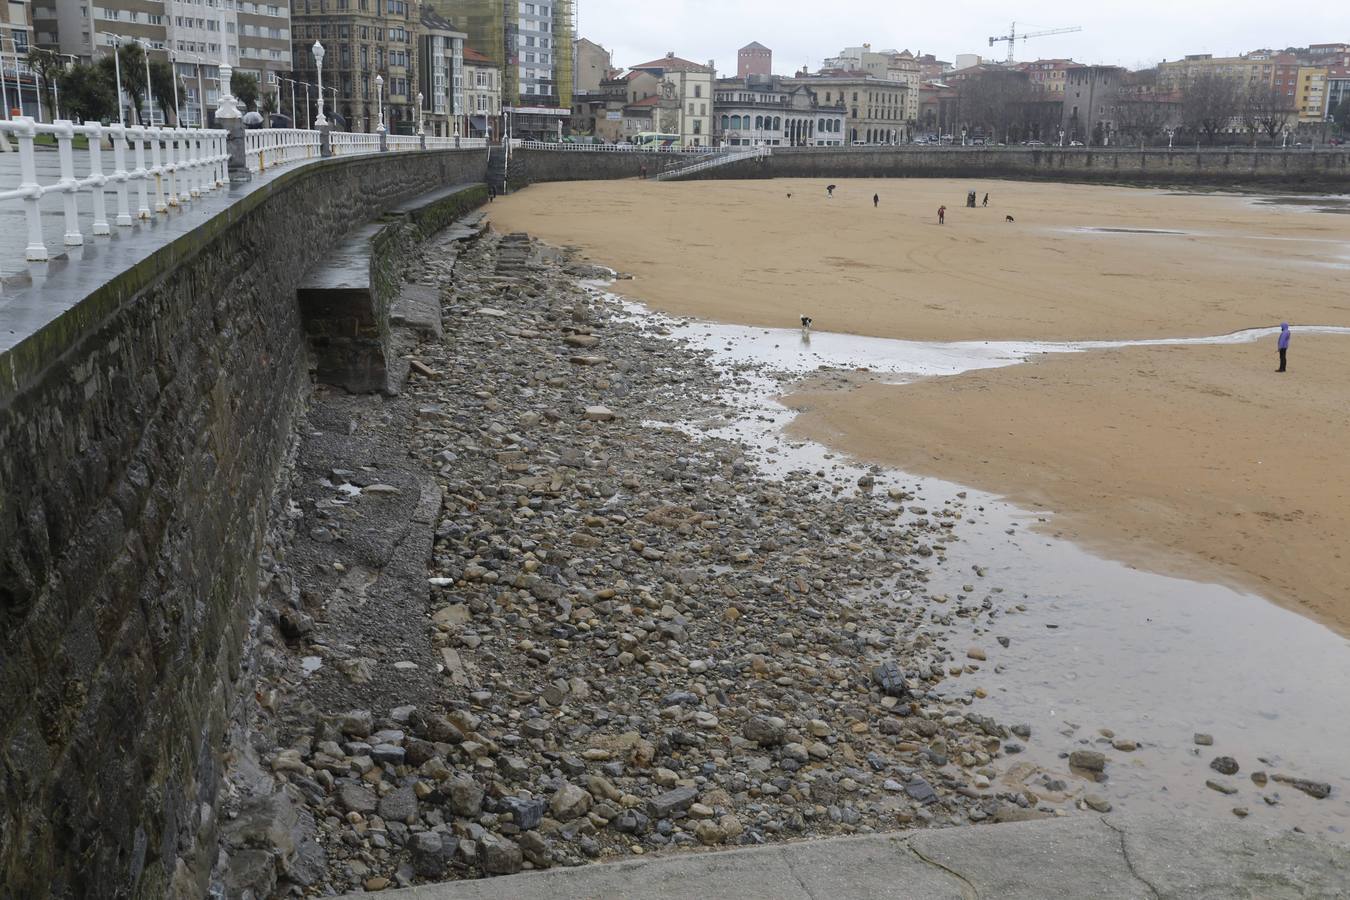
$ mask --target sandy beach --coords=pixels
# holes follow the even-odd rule
[[[1030,507],[1053,510],[1050,528],[1113,558],[1151,569],[1244,586],[1350,633],[1350,453],[1350,337],[1297,335],[1298,324],[1350,325],[1350,295],[1342,288],[1350,257],[1350,216],[1265,204],[1230,195],[1039,183],[845,180],[828,200],[822,181],[545,184],[497,201],[491,210],[494,227],[580,248],[592,260],[635,275],[615,288],[664,311],[741,324],[790,327],[801,312],[814,316],[816,329],[913,340],[1119,339],[1213,335],[1290,320],[1297,329],[1289,374],[1275,375],[1274,340],[1251,345],[1136,348],[1047,356],[1028,364],[894,386],[867,380],[824,394],[807,384],[787,401],[802,412],[792,430],[870,460],[1000,493]],[[963,209],[966,190],[991,193],[990,208]],[[947,225],[936,225],[936,208],[947,205]]]

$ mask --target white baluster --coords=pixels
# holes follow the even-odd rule
[[[93,187],[92,207],[94,216],[92,229],[94,235],[106,235],[111,233],[111,229],[106,219],[105,194],[103,189],[108,180],[103,174],[101,155],[102,127],[95,122],[86,133],[88,141],[91,183]]]
[[[79,246],[83,244],[83,236],[79,229],[77,200],[76,195],[78,188],[74,172],[72,145],[74,133],[73,124],[70,120],[59,120],[53,124],[57,127],[58,152],[61,175],[60,189],[63,193],[65,229],[62,242],[68,246]]]
[[[133,223],[129,210],[127,182],[130,176],[126,168],[126,128],[119,124],[109,126],[109,131],[113,145],[115,170],[113,176],[116,183],[117,207],[116,225],[121,226],[129,226]]]
[[[134,139],[134,154],[136,170],[132,173],[132,177],[138,179],[138,206],[137,217],[142,220],[151,218],[151,211],[149,207],[148,193],[150,173],[146,166],[146,142],[147,136],[145,127],[128,128],[128,133]]]
[[[14,120],[18,126],[17,136],[21,175],[21,189],[27,192],[24,201],[28,230],[28,244],[25,251],[25,258],[30,261],[44,261],[49,258],[42,236],[40,201],[42,192],[37,180],[34,145],[34,138],[36,133],[35,122],[31,117],[19,117]]]
[[[195,161],[192,152],[190,136],[186,129],[176,127],[173,131],[177,138],[179,149],[178,156],[180,172],[179,181],[179,200],[181,204],[189,204],[196,193],[193,189],[194,180],[196,175],[195,168]]]
[[[161,135],[158,128],[151,126],[141,128],[147,138],[150,154],[151,167],[148,174],[154,183],[156,200],[154,208],[156,213],[167,213],[168,207],[164,198],[164,188],[163,181],[166,173],[161,163]]]

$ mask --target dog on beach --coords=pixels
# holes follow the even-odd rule
[[[813,320],[810,316],[804,315],[800,315],[801,326],[804,331],[809,331]]]
[[[1005,215],[1005,223],[1013,223],[1016,221],[1012,215]]]

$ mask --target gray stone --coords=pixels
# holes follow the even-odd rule
[[[549,804],[549,808],[553,818],[566,822],[586,814],[590,808],[592,800],[590,793],[570,783],[564,783],[554,794]]]
[[[442,787],[443,792],[447,794],[452,811],[458,816],[471,817],[476,817],[481,811],[484,795],[484,791],[479,783],[464,775],[449,779]]]
[[[489,833],[479,842],[478,853],[484,872],[490,875],[509,875],[520,871],[523,864],[523,853],[520,846],[508,839]]]
[[[1210,764],[1210,768],[1224,775],[1235,775],[1239,770],[1239,766],[1234,758],[1226,756],[1220,756],[1212,760]]]
[[[417,875],[426,878],[438,878],[444,874],[448,864],[448,859],[441,835],[436,832],[427,831],[414,834],[408,844],[412,865]]]
[[[1105,769],[1106,760],[1105,756],[1101,751],[1087,750],[1075,750],[1070,754],[1069,761],[1072,767],[1091,772],[1101,772]]]
[[[1330,795],[1331,787],[1328,783],[1312,781],[1312,780],[1279,774],[1270,776],[1272,780],[1291,786],[1317,799],[1324,799]]]
[[[338,787],[337,793],[338,801],[343,808],[349,811],[365,814],[369,814],[375,812],[377,808],[377,797],[372,791],[362,785],[353,783],[344,783]]]
[[[544,814],[548,807],[547,802],[542,798],[527,798],[510,796],[502,799],[501,804],[511,815],[515,825],[524,830],[536,828],[541,824]]]
[[[698,793],[694,787],[682,786],[663,793],[649,800],[647,806],[648,815],[653,819],[664,819],[677,812],[686,810],[697,799]]]
[[[373,728],[373,716],[369,710],[353,710],[341,716],[338,725],[341,732],[348,737],[365,738],[371,735]]]
[[[783,719],[764,715],[756,715],[747,720],[742,729],[742,733],[746,739],[756,742],[761,746],[773,746],[783,743],[786,732],[786,724]]]
[[[409,786],[394,790],[380,799],[377,808],[379,816],[387,822],[398,822],[410,824],[416,819],[418,812],[418,802],[413,788]]]

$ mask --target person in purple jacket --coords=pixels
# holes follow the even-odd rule
[[[1283,373],[1286,372],[1286,357],[1291,335],[1288,323],[1284,322],[1282,323],[1277,345],[1279,357],[1279,367],[1277,372]]]

